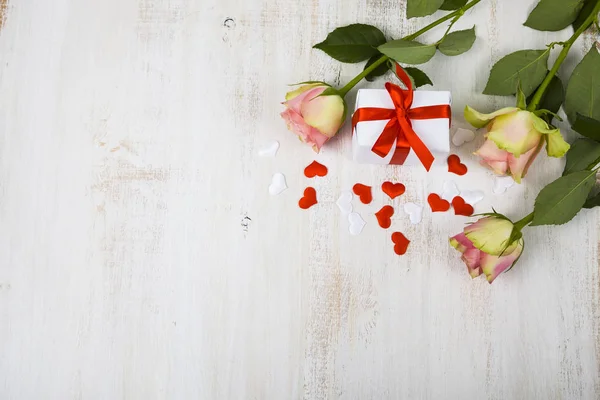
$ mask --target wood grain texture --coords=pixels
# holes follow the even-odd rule
[[[108,0],[0,1],[4,21],[0,35],[0,387],[1,399],[596,399],[600,397],[600,274],[597,212],[584,212],[568,225],[527,230],[526,250],[518,266],[490,286],[482,279],[472,281],[446,240],[466,222],[463,217],[425,213],[422,224],[412,227],[399,206],[408,200],[424,204],[428,192],[439,191],[449,174],[439,169],[427,174],[418,168],[359,166],[350,161],[350,133],[347,126],[316,159],[329,167],[328,177],[308,181],[301,172],[316,156],[288,133],[278,115],[287,83],[319,78],[340,86],[359,72],[361,66],[336,63],[311,47],[337,26],[360,21],[381,26],[389,38],[411,33],[439,15],[406,21],[403,0]],[[566,39],[570,32],[542,33],[521,26],[536,1],[485,0],[457,23],[457,30],[476,26],[478,39],[471,51],[454,59],[439,54],[423,67],[440,90],[452,90],[457,119],[466,103],[486,111],[508,104],[511,99],[481,95],[492,64],[509,52]],[[517,219],[529,211],[539,190],[561,173],[563,161],[539,157],[524,184],[511,189],[505,197],[492,195],[493,179],[470,155],[482,138],[455,150],[471,169],[466,177],[454,178],[461,187],[484,190],[487,195],[476,211],[495,209]],[[369,206],[353,203],[368,223],[361,237],[351,237],[334,201],[357,181],[374,186],[375,201]],[[561,74],[567,76],[598,36],[591,31],[577,44]],[[397,205],[391,231],[380,230],[372,213],[385,204]],[[408,192],[392,203],[377,189],[386,180],[402,180]],[[412,242],[406,257],[395,256],[389,235],[400,229]],[[274,198],[266,190],[274,171],[286,174],[289,190]],[[296,203],[308,184],[316,187],[320,204],[305,212]],[[275,159],[257,158],[257,150],[271,138],[281,141],[281,150]],[[442,27],[422,37],[427,41],[438,40]],[[381,87],[381,81],[360,86]]]

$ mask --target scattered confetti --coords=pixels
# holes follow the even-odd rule
[[[460,197],[462,197],[465,201],[467,203],[473,206],[474,206],[478,203],[484,199],[485,195],[483,191],[479,191],[478,190],[474,191],[461,191],[460,193]]]
[[[474,212],[474,208],[469,204],[467,204],[463,198],[459,196],[456,196],[452,201],[452,207],[453,205],[455,215],[470,216],[472,216]]]
[[[381,208],[375,215],[381,228],[386,229],[390,227],[392,222],[391,218],[394,214],[394,209],[391,205],[386,205]]]
[[[353,187],[353,192],[358,196],[359,196],[360,201],[364,204],[370,204],[373,198],[372,197],[372,191],[370,186],[368,186],[358,183],[360,184],[355,184]]]
[[[495,180],[493,191],[494,194],[501,194],[505,193],[508,189],[515,185],[515,182],[511,176],[502,176],[500,177],[496,177]]]
[[[421,222],[422,218],[423,206],[419,205],[415,203],[409,202],[404,205],[404,210],[409,216],[410,222],[414,225],[418,224]]]
[[[394,244],[394,250],[397,255],[404,255],[407,251],[410,241],[400,232],[394,232],[391,237]]]
[[[351,235],[359,235],[362,231],[366,223],[358,213],[354,212],[353,212],[348,215],[349,227],[349,231]]]
[[[271,140],[273,141],[268,142],[264,147],[259,150],[258,154],[262,157],[275,157],[280,146],[279,142],[275,140]]]
[[[271,195],[277,195],[281,193],[288,188],[285,177],[283,174],[278,172],[273,175],[271,183],[268,188],[270,196]]]
[[[468,170],[466,165],[461,163],[459,156],[453,154],[448,157],[447,163],[448,161],[448,172],[454,173],[455,174],[461,176],[466,174]]]
[[[441,198],[447,201],[451,201],[456,196],[460,195],[460,192],[455,182],[453,181],[445,181],[443,185],[443,191],[441,197]]]
[[[401,183],[384,182],[382,185],[382,191],[386,194],[392,199],[393,199],[405,193],[406,188],[404,187],[406,186]]]
[[[299,207],[303,209],[307,209],[318,203],[317,202],[316,191],[315,189],[311,187],[307,187],[304,192],[304,196],[299,200]]]
[[[316,161],[313,161],[312,163],[307,166],[304,170],[304,173],[307,178],[312,178],[316,176],[323,177],[327,175],[328,171],[327,167],[323,165]]]
[[[452,139],[452,143],[456,146],[461,146],[465,143],[470,142],[475,139],[475,134],[472,130],[461,128],[457,128],[457,129]]]
[[[432,212],[444,212],[449,210],[450,208],[450,204],[447,200],[443,200],[438,194],[433,193],[428,196],[428,202],[431,208]]]
[[[342,213],[342,214],[346,215],[352,213],[353,209],[351,202],[353,198],[353,194],[349,191],[344,191],[340,196],[336,202],[336,204]]]

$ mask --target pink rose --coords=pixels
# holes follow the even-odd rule
[[[525,245],[519,230],[515,228],[511,221],[501,216],[488,216],[466,227],[463,232],[450,239],[450,245],[462,253],[462,257],[472,278],[485,274],[489,283],[493,282],[499,275],[512,267],[520,257]]]
[[[342,97],[338,94],[322,95],[330,86],[324,83],[317,82],[303,85],[297,89],[286,94],[286,101],[283,103],[287,109],[280,114],[285,121],[289,130],[296,134],[301,140],[311,146],[317,153],[325,143],[336,134],[344,122],[346,111],[346,106]]]
[[[560,158],[571,148],[564,140],[559,129],[553,129],[542,119],[534,113],[513,107],[505,108],[490,114],[482,114],[467,106],[464,113],[467,121],[476,128],[487,126],[488,132],[486,136],[487,140],[475,154],[481,157],[481,164],[490,168],[498,175],[510,175],[519,183],[545,143],[548,156]]]

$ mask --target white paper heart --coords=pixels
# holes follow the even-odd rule
[[[348,216],[349,226],[349,231],[351,235],[359,235],[362,231],[366,223],[359,214],[355,212],[351,212]]]
[[[279,142],[274,140],[268,142],[264,147],[259,150],[258,154],[262,157],[275,157],[280,146]]]
[[[272,195],[277,195],[281,193],[288,188],[286,182],[285,176],[281,173],[275,173],[272,178],[272,182],[269,186],[269,194]]]
[[[349,191],[344,191],[340,196],[336,202],[336,203],[343,215],[345,215],[350,214],[353,210],[353,208],[351,202],[353,198],[353,194]]]
[[[472,206],[476,205],[478,203],[484,199],[485,195],[483,191],[479,191],[477,190],[475,191],[461,191],[460,195],[466,203]]]
[[[467,142],[471,142],[475,138],[475,134],[472,130],[461,128],[457,128],[455,133],[453,137],[452,136],[452,141],[455,146],[461,146],[465,143]]]
[[[504,176],[500,177],[496,177],[494,186],[493,191],[494,194],[502,194],[506,192],[506,190],[514,186],[515,182],[512,177],[508,176]]]
[[[409,202],[404,205],[404,210],[409,216],[411,223],[416,225],[420,223],[422,219],[423,206],[419,205],[415,203]]]
[[[443,199],[447,201],[453,201],[451,200],[455,198],[453,197],[459,196],[460,192],[455,182],[451,180],[449,181],[445,181],[443,185],[443,191],[441,197]]]

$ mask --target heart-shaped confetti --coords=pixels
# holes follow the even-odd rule
[[[467,203],[473,206],[474,206],[478,203],[484,199],[485,195],[483,191],[461,191],[460,193],[460,197],[462,197],[465,201]]]
[[[299,207],[303,209],[307,209],[318,203],[317,202],[316,191],[315,189],[311,187],[307,187],[304,192],[304,196],[299,200]]]
[[[441,197],[441,198],[447,201],[451,201],[456,196],[460,195],[460,192],[455,182],[453,181],[445,181],[443,185],[443,191]]]
[[[287,189],[288,188],[286,182],[285,176],[281,173],[275,173],[272,178],[271,184],[270,184],[268,189],[270,195],[277,195],[281,193]]]
[[[443,200],[438,194],[434,193],[433,193],[428,196],[428,202],[431,208],[432,212],[444,212],[449,210],[450,208],[450,204],[447,200]]]
[[[453,205],[455,215],[470,216],[472,216],[474,212],[474,208],[469,204],[467,204],[463,198],[459,196],[456,196],[452,201],[452,207]]]
[[[456,146],[461,146],[465,143],[470,142],[475,139],[475,134],[472,130],[461,128],[457,128],[457,129],[452,139],[453,144]]]
[[[392,199],[393,199],[405,193],[406,188],[404,187],[406,186],[401,183],[394,183],[387,181],[382,184],[382,191],[386,194]]]
[[[262,157],[275,157],[280,146],[279,142],[274,140],[269,142],[268,142],[264,147],[259,150],[258,154]]]
[[[394,244],[394,250],[397,255],[403,255],[406,253],[409,246],[410,242],[401,232],[394,232],[391,237]]]
[[[415,225],[421,222],[422,218],[423,206],[411,202],[404,204],[404,210],[409,216],[410,222]]]
[[[366,223],[358,213],[354,212],[353,212],[348,215],[349,226],[349,230],[350,234],[355,236],[360,234],[365,226],[367,224]]]
[[[368,186],[358,183],[353,186],[353,192],[358,196],[359,196],[360,201],[364,204],[370,204],[373,198],[372,197],[372,191],[370,186]]]
[[[340,210],[344,215],[350,214],[353,210],[353,208],[351,202],[353,198],[353,194],[348,191],[344,191],[340,196],[336,202],[336,204]]]
[[[313,161],[312,163],[307,166],[304,170],[304,173],[307,178],[312,178],[316,176],[323,177],[327,175],[328,171],[327,167],[323,165],[316,161]]]
[[[461,163],[459,156],[453,154],[449,156],[447,161],[448,165],[448,171],[457,175],[461,176],[466,174],[468,170],[466,165]]]
[[[501,194],[505,193],[508,189],[515,185],[515,183],[514,179],[510,176],[498,176],[500,177],[495,177],[495,179],[493,191],[494,194]]]
[[[386,229],[390,227],[392,222],[391,218],[394,214],[394,209],[391,205],[386,205],[381,208],[375,215],[381,228]]]

